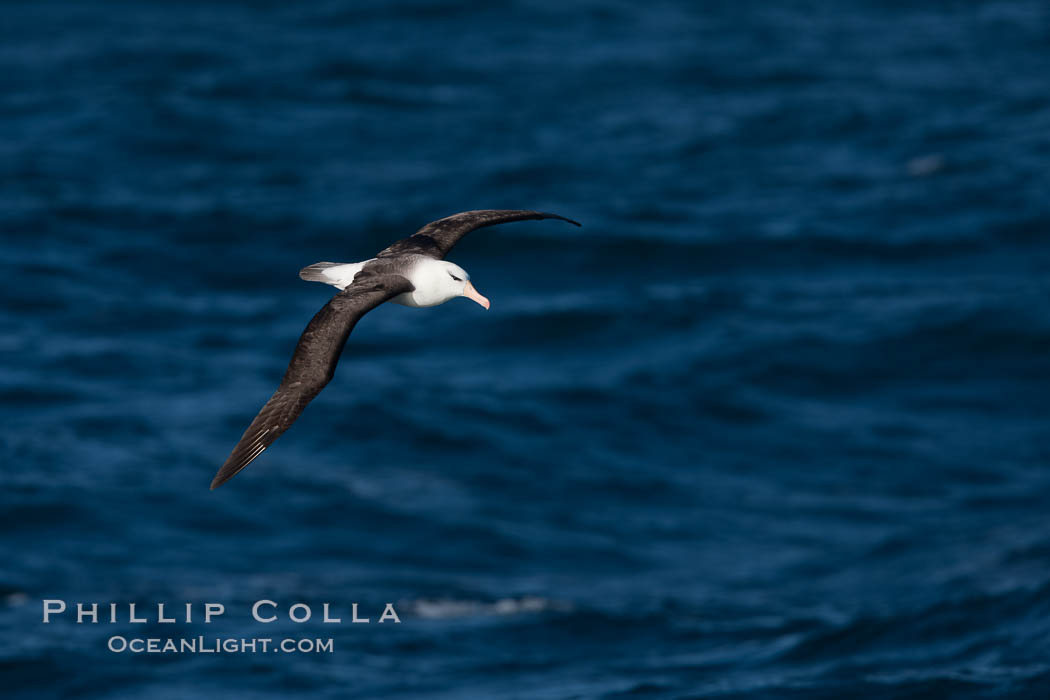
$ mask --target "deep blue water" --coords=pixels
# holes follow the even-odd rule
[[[7,3],[0,12],[0,658],[4,695],[122,698],[335,698],[1050,697],[1050,7],[1042,0],[972,2],[692,3],[650,2]],[[211,493],[208,482],[280,378],[301,329],[334,290],[298,280],[298,268],[319,260],[361,260],[434,218],[473,208],[543,208],[585,223],[522,222],[472,233],[452,254],[494,304],[489,313],[463,300],[425,311],[384,305],[355,329],[333,382],[274,446],[232,482]],[[333,638],[333,654],[132,654],[107,651],[111,636]],[[43,599],[89,602],[226,604],[219,622],[77,625],[69,614],[42,625]],[[347,623],[353,601],[373,624],[318,624],[324,601]],[[260,598],[281,603],[281,621],[259,625],[248,612]],[[315,619],[297,626],[283,616],[292,602],[310,603]],[[375,624],[385,602],[393,602],[402,624]]]

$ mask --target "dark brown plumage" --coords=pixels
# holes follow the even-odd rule
[[[301,336],[279,387],[259,412],[211,483],[212,490],[230,479],[258,456],[297,419],[305,407],[330,381],[342,350],[353,328],[362,316],[375,307],[398,295],[412,290],[411,282],[398,275],[366,276],[332,298],[311,320]]]
[[[526,220],[557,219],[581,226],[578,222],[556,214],[527,210],[476,210],[460,213],[431,222],[409,237],[396,242],[378,254],[378,259],[409,254],[419,254],[442,259],[464,235],[479,228],[506,223]]]
[[[211,483],[212,490],[224,483],[248,465],[290,427],[307,405],[331,380],[342,350],[353,328],[364,314],[383,303],[415,289],[407,277],[420,255],[441,260],[464,234],[476,229],[497,224],[532,219],[560,219],[579,226],[578,222],[553,214],[522,210],[478,210],[458,214],[430,223],[411,236],[396,242],[364,265],[351,284],[334,296],[312,319],[302,334],[280,385],[249,426]],[[333,263],[320,263],[304,269],[328,268]]]

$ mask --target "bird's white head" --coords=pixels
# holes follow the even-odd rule
[[[465,297],[474,301],[486,309],[490,308],[490,301],[476,290],[470,280],[469,274],[459,266],[451,262],[424,257],[413,269],[409,278],[415,288],[411,295],[416,306],[433,306],[442,304],[456,297]]]

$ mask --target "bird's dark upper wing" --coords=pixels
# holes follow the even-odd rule
[[[479,228],[505,223],[525,220],[558,219],[580,226],[578,222],[555,214],[528,210],[476,210],[460,213],[429,223],[410,237],[399,240],[378,254],[379,258],[398,256],[408,254],[420,254],[442,259],[464,235]]]
[[[296,420],[306,406],[324,387],[332,377],[341,352],[353,328],[361,317],[372,309],[395,296],[413,290],[411,283],[399,274],[369,274],[365,270],[343,291],[337,294],[315,315],[301,335],[285,374],[277,390],[254,419],[211,484],[212,489],[227,481],[257,457]]]

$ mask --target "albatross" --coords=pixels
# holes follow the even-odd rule
[[[340,290],[310,321],[301,335],[280,385],[249,426],[211,483],[211,490],[226,482],[254,460],[292,425],[307,405],[330,381],[344,346],[356,323],[368,312],[386,301],[418,308],[437,306],[458,297],[465,297],[488,309],[491,303],[474,288],[467,271],[444,258],[463,235],[480,228],[523,220],[557,219],[579,226],[578,222],[556,214],[527,210],[475,210],[456,214],[427,224],[411,236],[397,241],[371,259],[356,263],[319,262],[301,269],[302,280],[326,283]]]

